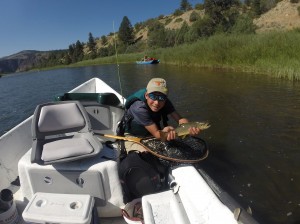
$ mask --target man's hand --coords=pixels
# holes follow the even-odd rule
[[[199,128],[195,127],[191,127],[189,130],[189,134],[192,136],[198,135],[199,134],[201,130]]]
[[[167,136],[166,140],[168,141],[172,140],[176,138],[176,133],[173,127],[172,126],[169,126],[165,127],[162,131],[167,133]]]

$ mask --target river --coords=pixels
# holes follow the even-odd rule
[[[156,65],[144,65],[126,64],[118,66],[122,88],[120,88],[118,78],[118,67],[114,65],[106,65],[87,67],[60,69],[49,71],[20,73],[5,76],[0,79],[0,131],[1,135],[31,115],[37,104],[52,100],[56,94],[67,92],[81,83],[93,77],[98,77],[107,83],[126,97],[132,92],[144,87],[151,77],[162,77],[166,79],[170,90],[170,97],[179,112],[193,121],[208,121],[212,124],[209,129],[202,132],[199,136],[207,141],[210,147],[210,155],[208,159],[199,164],[223,189],[227,191],[240,203],[245,207],[249,206],[252,210],[254,218],[261,223],[275,223],[289,224],[300,223],[300,83],[266,77],[257,75],[218,71],[212,71],[200,69],[182,68],[160,64]]]

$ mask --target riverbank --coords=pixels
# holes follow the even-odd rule
[[[206,39],[200,40],[196,43],[181,45],[176,47],[155,49],[140,53],[119,54],[117,58],[114,56],[82,61],[68,66],[69,67],[87,66],[105,64],[124,63],[134,63],[146,54],[159,59],[163,63],[181,66],[187,66],[202,67],[214,69],[229,69],[235,71],[247,72],[271,76],[272,77],[288,79],[292,81],[300,81],[300,30],[285,32],[278,32],[259,34],[250,34],[246,35],[238,34],[234,34],[228,35],[224,34],[216,35]],[[64,65],[45,69],[50,69],[67,67]]]
[[[159,49],[147,51],[147,55],[160,59],[161,63],[171,64],[181,66],[191,66],[224,69],[230,69],[236,71],[249,72],[267,75],[278,78],[286,78],[293,81],[300,80],[300,30],[286,32],[277,32],[261,34],[243,35],[217,35],[197,42],[192,44],[187,44],[176,47]],[[71,66],[82,66],[113,63],[116,63],[116,57],[99,58],[92,60],[84,61],[77,63]],[[123,63],[134,62],[142,57],[144,53],[130,54],[118,55],[118,59],[119,63]]]

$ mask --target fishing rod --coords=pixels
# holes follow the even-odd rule
[[[113,24],[114,38],[114,43],[115,53],[117,66],[117,70],[119,85],[123,103],[124,106],[125,104],[123,94],[122,86],[121,82],[120,73],[119,65],[118,56],[117,46],[116,39],[116,34],[114,26],[114,22],[113,20]]]

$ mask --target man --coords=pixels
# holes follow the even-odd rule
[[[180,116],[167,96],[168,92],[166,81],[161,78],[154,78],[149,81],[146,89],[142,89],[136,92],[127,99],[125,106],[126,110],[123,118],[121,122],[121,128],[119,134],[129,137],[135,136],[138,137],[153,137],[160,139],[162,131],[167,133],[167,140],[171,140],[175,138],[176,134],[173,127],[167,124],[168,116],[172,117],[178,124],[187,123],[187,119]],[[124,195],[124,202],[127,202],[135,198],[139,198],[145,195],[155,193],[161,191],[166,187],[167,175],[169,167],[160,163],[160,161],[150,153],[147,153],[146,149],[138,143],[127,141],[121,142],[120,164],[119,173]],[[190,134],[194,135],[198,134],[200,130],[197,128],[190,128]],[[135,153],[127,153],[131,151]],[[123,142],[125,145],[125,150],[124,147]]]
[[[167,85],[165,80],[161,78],[154,78],[149,81],[146,89],[142,89],[138,91],[128,98],[125,106],[127,110],[125,114],[126,119],[125,126],[125,135],[142,137],[146,137],[153,136],[158,139],[162,138],[161,137],[161,131],[168,133],[167,138],[168,141],[175,139],[176,135],[174,127],[167,125],[168,116],[172,117],[179,125],[188,122],[188,119],[182,117],[175,109],[173,105],[167,96],[168,94],[168,90]],[[135,150],[141,152],[146,151],[143,147],[136,143],[125,141],[125,147],[127,151]],[[200,128],[194,128],[194,127],[190,129],[190,135],[196,135],[200,132]],[[163,123],[163,128],[161,125],[161,120]]]

